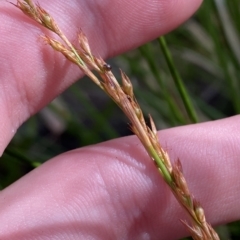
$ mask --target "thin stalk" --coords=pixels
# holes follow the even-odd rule
[[[161,174],[165,180],[168,185],[172,188],[173,179],[172,178],[170,174],[168,169],[166,167],[164,163],[164,160],[160,157],[159,156],[155,149],[151,146],[146,150],[148,150],[150,156],[152,156],[158,167],[158,170],[159,168]]]
[[[219,45],[219,48],[221,53],[221,57],[220,62],[224,70],[226,78],[228,82],[229,87],[230,91],[230,97],[232,101],[236,113],[240,113],[240,96],[239,92],[240,88],[237,80],[238,76],[235,69],[238,69],[240,65],[240,54],[239,47],[240,43],[236,32],[233,26],[230,18],[225,6],[222,5],[223,1],[218,2],[214,0],[214,6],[213,8],[215,12],[221,27],[222,32],[225,39],[227,48]],[[226,49],[230,50],[225,54]],[[213,31],[217,31],[214,28]],[[215,40],[219,41],[218,39]]]
[[[190,119],[193,123],[197,123],[198,121],[196,113],[192,103],[182,80],[179,73],[176,68],[174,63],[170,52],[167,46],[167,44],[164,37],[163,36],[158,38],[158,41],[162,50],[167,63],[171,74],[173,78],[175,84],[181,97],[188,115]]]
[[[240,12],[239,5],[239,0],[234,0],[230,1],[227,1],[226,3],[228,6],[229,11],[231,16],[232,16],[233,22],[234,26],[235,24],[236,30],[239,34],[240,32],[240,25],[239,16]]]
[[[224,37],[226,40],[226,45],[228,45],[230,52],[233,57],[233,60],[238,63],[237,64],[239,67],[240,63],[240,50],[239,48],[240,44],[240,40],[235,27],[234,27],[232,19],[230,16],[230,14],[226,6],[226,2],[223,0],[214,0],[215,7],[218,17],[218,19],[222,29],[223,34],[224,32]]]
[[[41,165],[41,163],[36,161],[33,161],[27,157],[26,156],[26,155],[15,149],[14,150],[10,148],[7,148],[4,153],[8,154],[8,155],[13,157],[26,163],[32,167],[35,168]]]
[[[182,124],[186,124],[186,122],[183,116],[173,99],[167,91],[166,87],[159,72],[159,68],[156,63],[156,61],[153,56],[153,52],[150,44],[146,44],[146,45],[140,47],[139,50],[146,61],[149,67],[157,82],[161,89],[161,91],[168,105],[173,117],[180,123]]]
[[[230,66],[232,63],[229,58],[225,48],[222,44],[219,35],[223,35],[217,31],[217,27],[212,24],[208,24],[210,22],[205,20],[208,19],[209,13],[209,9],[214,9],[213,13],[215,13],[217,17],[217,11],[214,4],[209,1],[206,1],[207,7],[203,8],[202,13],[203,24],[210,34],[212,38],[214,43],[214,47],[218,63],[220,66],[224,75],[228,88],[229,96],[236,112],[236,113],[240,113],[240,103],[239,105],[240,99],[239,94],[238,87],[236,87],[236,81],[232,75],[231,71],[230,70]]]

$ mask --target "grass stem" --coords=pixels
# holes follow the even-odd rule
[[[164,37],[163,36],[158,38],[158,41],[162,50],[172,76],[177,89],[181,97],[188,115],[192,123],[197,123],[198,121],[196,113],[192,103],[182,80],[179,73],[176,68],[173,61],[171,54],[167,46],[167,44]]]

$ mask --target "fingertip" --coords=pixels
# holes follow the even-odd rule
[[[100,16],[103,20],[102,26],[105,26],[98,35],[104,34],[102,38],[106,41],[102,42],[103,46],[102,48],[103,52],[107,57],[116,55],[122,52],[128,51],[171,31],[183,23],[194,14],[201,4],[202,0],[168,0],[146,1],[132,0],[134,1],[113,1],[111,5],[114,7],[107,9],[107,14]],[[103,12],[100,7],[100,12]],[[99,39],[94,37],[93,37],[93,39]],[[109,21],[110,17],[112,21]]]

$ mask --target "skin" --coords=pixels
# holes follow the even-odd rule
[[[135,136],[114,140],[64,153],[50,160],[5,189],[0,194],[0,240],[26,240],[99,239],[176,239],[188,235],[187,231],[178,219],[186,219],[186,215],[171,194]],[[62,56],[43,44],[38,39],[43,30],[26,17],[17,9],[5,1],[0,1],[0,107],[1,111],[0,118],[0,152],[3,152],[19,126],[33,114],[37,112],[81,76],[79,70],[65,60]],[[168,151],[172,160],[181,159],[185,176],[194,195],[201,203],[205,210],[207,218],[214,225],[240,219],[240,176],[238,170],[240,166],[240,117],[236,116],[227,119],[164,130],[159,133],[161,143]],[[147,1],[140,0],[64,1],[59,0],[53,1],[43,0],[39,3],[50,12],[70,39],[74,39],[80,26],[88,37],[95,53],[105,58],[127,51],[172,30],[189,18],[200,5],[201,0],[169,0]]]

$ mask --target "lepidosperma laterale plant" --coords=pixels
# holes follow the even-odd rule
[[[191,224],[183,220],[183,224],[187,227],[193,238],[198,240],[202,239],[206,240],[219,239],[218,235],[206,220],[204,211],[199,202],[193,198],[183,174],[180,160],[176,160],[173,164],[170,160],[168,154],[161,146],[158,139],[157,132],[154,122],[151,116],[149,118],[150,126],[147,125],[140,107],[136,99],[133,91],[133,87],[129,78],[122,70],[121,73],[121,85],[116,79],[111,70],[111,66],[105,62],[102,58],[93,55],[86,36],[81,30],[78,34],[78,46],[76,46],[69,41],[50,14],[43,9],[39,4],[36,4],[30,0],[18,0],[16,4],[11,3],[21,10],[26,15],[57,35],[62,41],[57,40],[47,35],[42,36],[43,41],[52,47],[56,51],[60,52],[70,61],[75,64],[101,89],[118,105],[130,121],[131,130],[140,140],[151,160],[156,167],[156,169],[162,177],[180,204],[187,212],[191,218]]]

